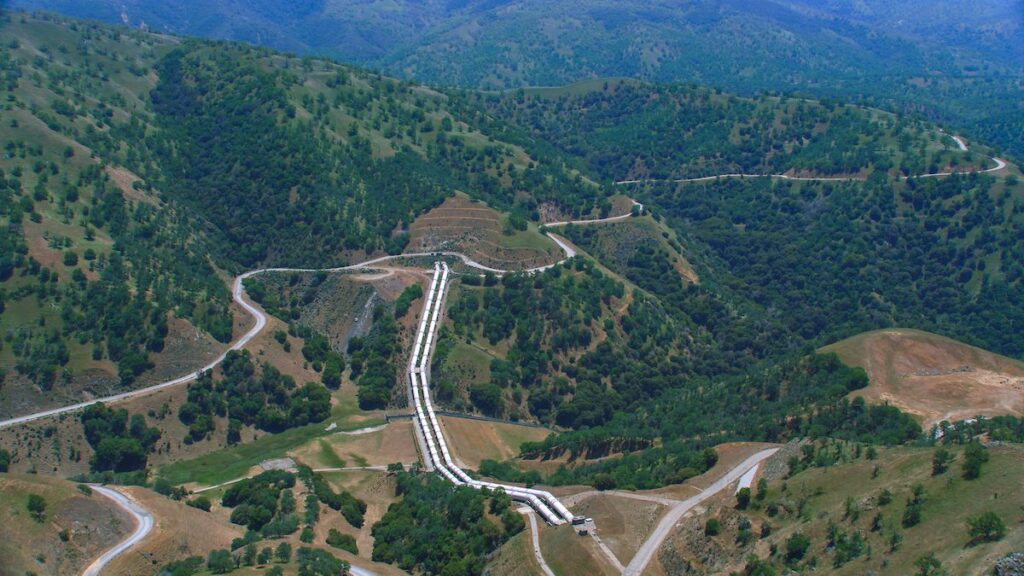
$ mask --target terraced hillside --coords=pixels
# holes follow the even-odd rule
[[[492,268],[516,270],[542,267],[560,260],[564,256],[560,248],[537,231],[537,226],[520,217],[505,216],[481,203],[473,202],[463,196],[455,196],[416,219],[410,226],[408,252],[428,252],[451,251],[463,253],[479,263]]]

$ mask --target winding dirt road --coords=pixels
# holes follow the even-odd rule
[[[735,467],[698,494],[683,501],[676,502],[670,510],[662,518],[660,522],[623,571],[624,576],[640,576],[666,539],[675,525],[690,511],[695,507],[728,487],[768,458],[777,452],[777,447],[761,451],[751,456]]]
[[[255,270],[244,273],[234,279],[232,293],[233,300],[255,319],[255,325],[231,345],[227,351],[205,366],[198,370],[172,380],[135,390],[24,415],[0,421],[0,429],[66,413],[78,411],[99,402],[108,404],[142,396],[164,389],[192,382],[203,372],[213,369],[223,361],[228,352],[241,349],[260,333],[267,324],[267,316],[244,296],[244,280],[260,274],[275,272],[338,272],[375,269],[376,265],[404,258],[431,257],[443,256],[457,258],[469,267],[499,275],[515,272],[535,273],[547,270],[577,255],[576,250],[558,235],[548,232],[547,236],[563,251],[564,257],[557,262],[548,265],[522,270],[508,270],[489,267],[478,262],[461,253],[448,251],[408,253],[379,257],[352,265],[330,268],[286,268],[280,267]],[[576,221],[573,224],[610,222],[628,218],[630,214],[601,219]],[[549,223],[549,227],[558,226],[569,223]],[[387,270],[392,268],[380,267]]]
[[[118,506],[128,512],[136,520],[136,529],[129,537],[104,553],[83,571],[82,576],[99,576],[107,565],[117,557],[138,543],[147,536],[154,526],[154,519],[152,515],[129,498],[117,490],[103,486],[95,485],[90,485],[92,489],[112,501]]]
[[[703,182],[729,178],[766,178],[795,181],[815,181],[826,182],[865,181],[865,177],[800,177],[783,174],[762,174],[729,173],[702,177],[675,179],[638,179],[618,181],[614,184],[621,185],[664,182],[685,183]],[[911,176],[902,176],[898,179],[945,177],[956,175],[964,175],[976,173],[990,173],[1000,171],[1007,167],[1007,162],[997,157],[990,157],[997,164],[989,169],[928,173]],[[960,151],[969,151],[966,143],[960,136],[950,135]]]

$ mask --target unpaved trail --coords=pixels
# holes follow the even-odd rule
[[[425,252],[383,256],[352,265],[324,269],[275,267],[255,270],[244,273],[234,279],[232,293],[233,300],[255,319],[255,324],[231,345],[227,351],[202,368],[181,377],[140,389],[37,412],[0,421],[0,428],[22,424],[48,417],[81,410],[93,404],[101,402],[108,404],[142,396],[167,388],[189,383],[195,380],[204,372],[212,369],[221,363],[229,352],[241,349],[260,333],[267,324],[267,317],[257,306],[246,299],[244,293],[244,281],[257,275],[274,272],[298,272],[302,273],[325,272],[337,272],[381,269],[386,272],[397,268],[376,265],[404,258],[431,257],[443,256],[457,258],[470,267],[500,275],[514,272],[531,273],[541,272],[560,264],[577,255],[576,251],[556,234],[548,235],[564,251],[564,258],[552,264],[523,270],[505,270],[485,266],[458,252]],[[576,221],[577,224],[610,222],[626,218],[627,214],[603,219]],[[548,226],[558,226],[558,222]]]
[[[151,514],[119,491],[103,486],[91,485],[92,489],[112,501],[131,515],[136,520],[136,529],[129,537],[103,554],[83,571],[82,576],[99,576],[107,565],[117,557],[144,539],[154,527],[154,520]]]
[[[759,174],[737,173],[727,173],[702,177],[674,179],[638,179],[618,181],[614,184],[621,185],[663,182],[686,183],[706,182],[718,179],[745,178],[766,178],[795,181],[843,182],[848,181],[865,181],[867,177],[800,177],[783,174]],[[910,176],[902,176],[898,179],[945,177],[955,175],[964,175],[978,173],[991,173],[1000,171],[1007,167],[1007,162],[997,157],[990,157],[997,164],[989,169],[927,173]],[[959,136],[951,135],[959,150],[966,152],[968,148],[966,142]]]
[[[532,509],[528,507],[523,507],[518,511],[528,517],[530,526],[531,539],[534,555],[539,565],[545,576],[556,576],[544,559],[540,546],[539,537],[539,529],[537,524],[536,517]]]
[[[626,567],[622,574],[628,576],[640,576],[677,523],[691,510],[702,502],[722,491],[753,469],[757,467],[760,463],[777,452],[777,447],[761,451],[749,457],[713,483],[702,492],[683,501],[677,502],[663,518]]]

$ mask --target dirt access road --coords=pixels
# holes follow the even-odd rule
[[[839,182],[846,181],[865,181],[865,177],[799,177],[782,174],[762,174],[729,173],[702,177],[667,180],[659,179],[639,179],[618,181],[614,184],[621,185],[661,182],[670,181],[676,183],[690,183],[711,181],[722,178],[767,178],[797,181]],[[1000,171],[1007,167],[1007,162],[997,157],[990,157],[997,164],[991,168],[980,170],[967,170],[961,171],[928,173],[911,176],[902,176],[898,179],[945,177],[955,175],[963,175],[975,173],[990,173]],[[965,141],[960,136],[950,135],[959,149],[966,152],[968,148]]]
[[[119,491],[99,485],[91,485],[91,489],[104,496],[129,513],[136,520],[136,530],[123,541],[105,552],[82,572],[82,576],[99,576],[105,567],[118,556],[143,540],[150,532],[154,525],[154,518],[151,514]]]
[[[685,500],[676,502],[667,514],[666,513],[655,529],[634,556],[623,572],[624,576],[640,576],[672,530],[685,514],[701,503],[727,488],[776,452],[778,448],[773,448],[761,451],[749,457],[713,483],[700,493]]]
[[[565,255],[561,261],[549,265],[518,271],[498,269],[486,266],[459,252],[446,252],[412,253],[379,257],[359,263],[347,266],[319,269],[293,268],[268,268],[250,271],[235,278],[232,292],[233,300],[255,319],[255,325],[231,345],[228,351],[240,350],[260,333],[266,325],[267,321],[266,315],[254,304],[244,298],[244,280],[257,275],[272,272],[298,272],[302,273],[323,272],[338,272],[374,269],[376,265],[403,258],[430,257],[442,256],[458,258],[467,266],[486,272],[501,275],[513,272],[535,273],[544,271],[577,255],[576,251],[563,239],[552,233],[546,234],[562,249]],[[0,421],[0,428],[26,423],[48,417],[81,410],[95,403],[101,402],[109,404],[149,394],[163,389],[188,383],[197,379],[202,372],[212,369],[221,363],[226,356],[226,352],[209,364],[196,371],[172,380],[136,390],[25,415]],[[573,224],[592,224],[617,221],[629,217],[631,213],[602,219],[574,221]],[[555,227],[569,223],[549,223],[547,227]]]

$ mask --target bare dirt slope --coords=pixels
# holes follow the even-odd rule
[[[554,263],[562,258],[562,252],[552,241],[539,233],[535,227],[530,226],[525,230],[505,234],[504,216],[486,205],[461,196],[448,198],[444,203],[420,217],[410,227],[410,240],[407,252],[424,252],[445,250],[461,252],[483,265],[501,269],[525,269]]]
[[[61,479],[21,474],[0,474],[0,576],[30,574],[76,575],[97,556],[127,536],[133,530],[133,521],[129,515],[99,494],[86,494],[78,490],[75,484]],[[30,493],[42,496],[46,503],[45,513],[38,521],[31,516],[26,507]]]
[[[1024,363],[930,333],[905,329],[893,329],[864,333],[826,347],[822,351],[834,352],[847,364],[865,368],[871,381],[869,387],[855,393],[870,402],[887,402],[920,418],[925,427],[944,420],[953,421],[979,416],[1024,415]]]
[[[664,505],[654,502],[634,499],[612,494],[596,494],[583,500],[571,508],[575,514],[593,518],[598,528],[600,537],[623,565],[628,564],[655,527],[667,509]]]
[[[549,429],[441,416],[440,421],[444,432],[451,448],[452,456],[460,463],[471,468],[478,468],[483,458],[501,461],[516,457],[522,443],[529,441],[542,441],[551,433]]]

